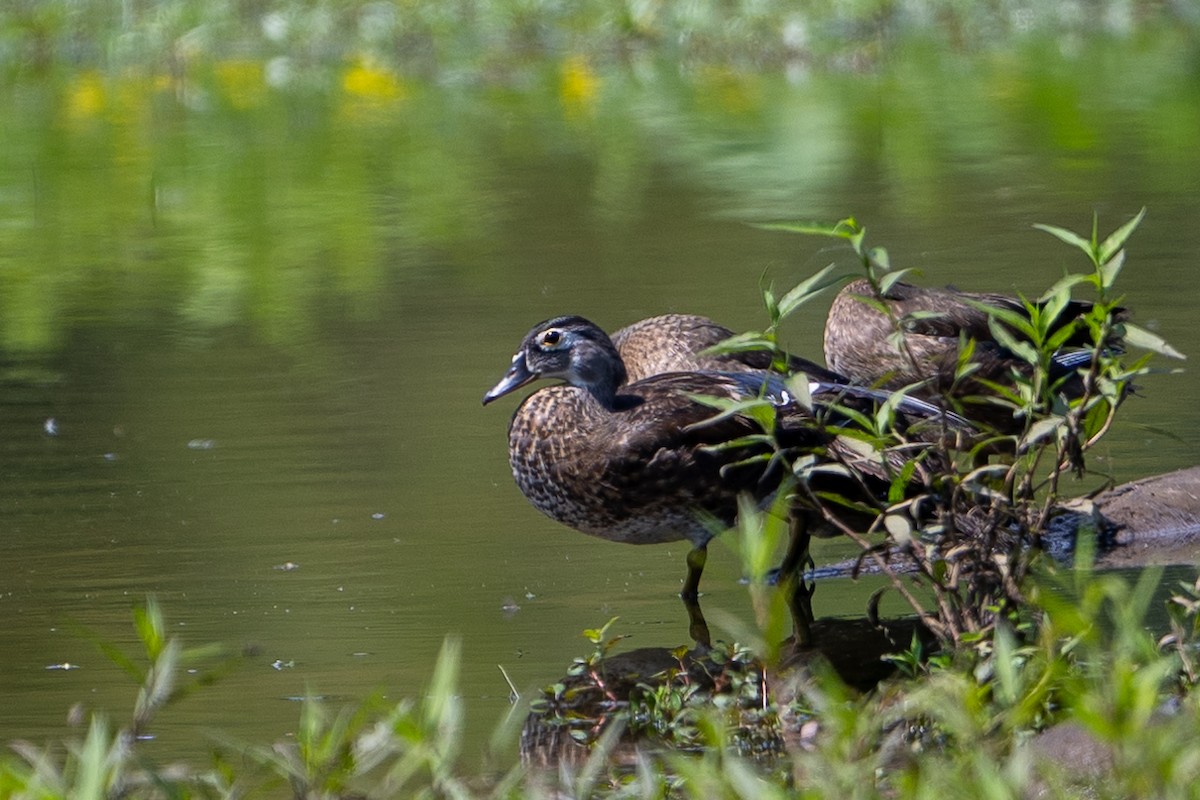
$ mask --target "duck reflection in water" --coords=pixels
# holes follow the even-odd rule
[[[645,647],[608,654],[589,662],[589,670],[574,669],[555,679],[535,698],[521,731],[520,754],[523,762],[537,769],[556,769],[565,764],[579,766],[594,754],[593,744],[613,731],[613,723],[631,717],[649,724],[619,725],[607,762],[633,766],[648,748],[688,746],[688,732],[668,726],[653,723],[656,714],[662,722],[671,712],[647,699],[686,690],[689,706],[698,701],[709,705],[718,698],[738,729],[733,735],[741,755],[770,766],[781,756],[809,743],[811,715],[790,712],[816,664],[833,671],[848,688],[867,693],[897,670],[896,662],[883,657],[911,647],[915,638],[929,652],[936,652],[938,644],[931,632],[914,617],[887,621],[838,617],[815,620],[813,647],[786,651],[781,662],[768,666],[735,644],[719,650],[684,652],[681,648]]]
[[[692,545],[681,595],[692,619],[692,636],[703,645],[710,639],[697,601],[707,546],[715,532],[736,522],[739,494],[747,493],[762,505],[771,501],[783,478],[776,459],[755,457],[774,453],[759,423],[746,413],[718,413],[697,397],[740,401],[764,398],[775,407],[774,440],[791,453],[810,453],[851,467],[846,471],[815,472],[790,505],[791,540],[779,574],[792,613],[797,644],[809,643],[812,611],[801,573],[808,558],[809,537],[840,533],[814,503],[817,493],[836,493],[867,509],[882,509],[894,474],[908,459],[926,457],[927,447],[889,451],[889,459],[869,459],[837,433],[838,426],[853,424],[840,409],[851,406],[869,412],[888,394],[810,378],[811,409],[789,395],[781,375],[746,366],[652,374],[642,359],[632,358],[639,380],[628,381],[629,369],[613,341],[595,324],[579,316],[562,316],[537,324],[523,339],[505,375],[483,398],[485,405],[542,377],[565,382],[536,389],[518,407],[509,426],[509,458],[516,484],[535,507],[553,519],[582,532],[616,542],[648,544],[687,540]],[[903,421],[945,419],[945,412],[925,402],[902,397],[896,406]],[[863,530],[875,520],[875,512],[837,509],[841,522]],[[924,471],[919,463],[911,483],[915,493],[923,490]]]

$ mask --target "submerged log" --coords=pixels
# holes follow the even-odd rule
[[[1200,465],[1133,481],[1104,490],[1090,498],[1080,498],[1062,503],[1052,513],[1050,522],[1039,543],[1055,560],[1070,565],[1080,543],[1086,538],[1095,558],[1093,565],[1095,569],[1111,569],[1200,564]],[[879,571],[873,563],[855,558],[822,566],[811,572],[811,577],[821,580],[850,577]],[[889,567],[896,572],[907,572],[914,567],[902,548],[890,548],[887,557]]]

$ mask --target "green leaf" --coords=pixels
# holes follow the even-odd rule
[[[1036,332],[1029,319],[1017,312],[1006,308],[1002,308],[968,298],[964,298],[965,302],[989,315],[989,325],[999,320],[1012,329],[1019,332],[1027,338],[1033,340],[1036,336]]]
[[[1054,284],[1039,298],[1039,302],[1045,302],[1062,290],[1068,291],[1075,286],[1081,283],[1088,282],[1092,276],[1073,273],[1065,275]]]
[[[1134,217],[1111,234],[1098,247],[1098,260],[1100,265],[1105,265],[1118,252],[1124,248],[1126,242],[1143,219],[1146,213],[1146,209],[1144,206]]]
[[[915,332],[924,335],[929,335],[928,329],[918,323],[931,319],[945,319],[948,315],[944,312],[928,310],[915,310],[906,314],[897,321],[897,326],[901,331],[908,332]]]
[[[873,444],[863,439],[844,435],[840,435],[838,438],[839,443],[860,458],[875,463],[881,460],[881,451]]]
[[[914,271],[912,268],[906,268],[894,271],[890,271],[879,280],[879,294],[886,295],[895,284]]]
[[[1049,416],[1034,423],[1020,443],[1023,449],[1028,448],[1045,438],[1057,432],[1065,423],[1065,419],[1060,416]]]
[[[786,318],[798,307],[830,286],[841,281],[843,276],[830,276],[831,271],[838,265],[831,263],[800,283],[784,295],[778,302],[778,319]]]
[[[1065,243],[1077,247],[1091,259],[1093,254],[1092,243],[1071,231],[1058,227],[1037,223],[1033,227],[1048,233],[1054,236]]]
[[[765,230],[781,231],[811,235],[820,235],[851,240],[863,231],[854,218],[847,218],[832,224],[826,222],[810,221],[775,221],[763,223],[753,223],[753,227]]]
[[[762,290],[763,299],[769,318],[774,326],[780,319],[779,307],[772,288],[765,286]]]
[[[805,464],[803,470],[798,463],[796,467],[793,471],[799,477],[806,480],[811,476],[819,474],[832,475],[836,475],[842,477],[854,477],[849,467],[839,463],[833,463],[817,461]],[[817,493],[819,497],[821,493]]]
[[[753,405],[769,402],[758,399],[738,400],[732,398],[700,394],[688,394],[690,399],[700,404],[720,411],[721,413],[710,418],[698,422],[688,426],[688,430],[701,428],[712,424],[725,418],[743,413]]]
[[[887,514],[884,518],[884,525],[893,542],[901,547],[912,542],[913,536],[913,526],[911,521],[906,516],[899,514]]]
[[[1019,680],[1017,676],[1016,641],[1009,628],[1003,625],[997,625],[993,636],[994,654],[990,662],[994,670],[995,680],[993,684],[994,690],[1004,705],[1011,705],[1016,701],[1019,691]]]
[[[618,616],[614,616],[604,624],[601,628],[595,629],[584,629],[583,636],[593,643],[600,643],[605,637],[609,628],[620,618]]]
[[[814,491],[814,496],[823,501],[856,511],[865,514],[876,514],[878,510],[865,503],[853,500],[835,492],[821,491]],[[829,466],[812,472],[825,472],[832,474],[849,475],[844,467],[840,470],[836,469],[836,465],[827,465]]]
[[[1098,271],[1102,288],[1106,290],[1112,287],[1124,264],[1125,258],[1125,250],[1120,250],[1110,259],[1101,262]]]
[[[845,416],[852,424],[863,430],[872,430],[872,425],[871,419],[865,414],[855,409],[835,403],[830,403],[828,407],[840,414]],[[835,430],[836,431],[837,426],[832,426]]]
[[[726,450],[759,446],[771,443],[771,437],[766,434],[751,434],[714,444],[706,445],[701,448],[707,452],[718,452]],[[749,461],[762,460],[769,457],[766,453],[746,460]]]
[[[134,661],[114,644],[98,640],[94,643],[108,659],[140,683],[145,677],[145,670]]]
[[[1171,346],[1161,337],[1139,326],[1127,322],[1122,324],[1125,331],[1124,340],[1127,344],[1152,351],[1168,357],[1180,359],[1187,359],[1185,355]]]
[[[803,373],[796,373],[786,378],[785,385],[787,390],[792,396],[795,402],[802,408],[810,411],[813,407],[811,393],[809,377]]]
[[[996,463],[998,464],[986,464],[974,469],[963,478],[963,485],[972,488],[978,486],[985,485],[987,481],[994,480],[1002,480],[1005,476],[1009,469],[1009,465]]]
[[[774,342],[763,332],[749,331],[732,336],[716,344],[701,351],[700,355],[719,355],[732,353],[762,351],[773,352],[776,347]]]
[[[894,505],[902,501],[910,488],[917,465],[916,459],[909,459],[903,466],[899,472],[890,483],[888,493],[888,504]]]
[[[104,718],[98,715],[92,715],[88,733],[82,747],[78,749],[75,783],[69,796],[83,800],[103,800],[108,797],[112,776],[120,750],[119,745],[111,740]]]
[[[896,409],[904,400],[912,387],[906,387],[889,394],[884,402],[880,404],[875,413],[875,431],[884,432],[892,429],[897,415]]]
[[[1046,335],[1067,306],[1070,300],[1070,295],[1067,287],[1062,287],[1043,301],[1042,307],[1037,315],[1038,329],[1040,334],[1039,339],[1043,341]]]
[[[686,426],[684,430],[689,432],[702,429],[734,416],[743,416],[755,421],[766,432],[774,429],[778,411],[773,403],[764,399],[735,400],[731,399],[704,395],[688,395],[691,399],[700,404],[719,410],[714,416]]]
[[[866,256],[869,260],[871,265],[885,272],[890,271],[890,258],[885,248],[881,247],[873,247],[867,252]]]
[[[996,340],[999,344],[1027,363],[1036,367],[1039,362],[1039,354],[1030,342],[1020,340],[1013,336],[1009,330],[999,323],[996,317],[991,317],[989,321],[989,329]]]
[[[457,732],[461,729],[462,711],[462,702],[457,693],[462,648],[460,638],[446,635],[436,661],[431,682],[423,702],[423,716],[428,726],[439,735],[442,752],[449,757],[457,742]],[[607,624],[601,633],[607,630]]]
[[[165,628],[160,608],[153,597],[148,597],[144,607],[134,609],[134,616],[135,626],[140,639],[143,643],[148,657],[152,661],[157,658],[165,643]]]

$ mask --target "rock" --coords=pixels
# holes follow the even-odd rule
[[[1150,477],[1117,486],[1098,495],[1091,501],[1098,512],[1115,530],[1114,545],[1098,557],[1096,566],[1100,568],[1136,567],[1153,565],[1194,564],[1200,562],[1200,466]]]

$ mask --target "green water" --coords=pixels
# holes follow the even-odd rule
[[[1088,231],[1093,210],[1108,231],[1146,207],[1121,283],[1137,321],[1196,357],[1196,261],[1200,248],[1200,63],[1187,43],[1167,37],[975,60],[915,53],[873,72],[776,78],[719,73],[600,71],[506,88],[348,82],[341,94],[275,91],[242,63],[197,86],[91,74],[24,79],[4,86],[0,171],[0,740],[61,737],[72,704],[124,715],[136,689],[88,637],[134,647],[129,607],[152,592],[188,645],[218,641],[247,654],[240,670],[164,714],[155,726],[154,754],[199,756],[211,745],[199,732],[215,729],[259,744],[289,735],[306,692],[352,701],[379,689],[392,699],[420,693],[444,636],[464,638],[463,686],[474,754],[509,708],[501,665],[522,691],[552,683],[587,646],[579,632],[616,616],[632,647],[685,643],[687,622],[675,593],[683,574],[683,547],[629,548],[586,537],[539,516],[510,481],[504,431],[515,400],[479,407],[530,324],[560,313],[582,313],[610,329],[667,310],[705,313],[734,328],[761,325],[760,281],[785,288],[845,253],[828,242],[754,229],[748,221],[858,217],[899,266],[921,268],[921,282],[1037,294],[1082,259],[1031,225],[1040,221]],[[1123,480],[1194,464],[1200,443],[1200,381],[1192,371],[1147,377],[1091,466]],[[706,570],[704,606],[750,619],[735,555],[715,544]],[[818,614],[860,613],[875,583],[824,585],[816,598]],[[823,305],[798,315],[785,333],[791,349],[818,358]],[[824,543],[821,559],[847,554],[845,543]]]

